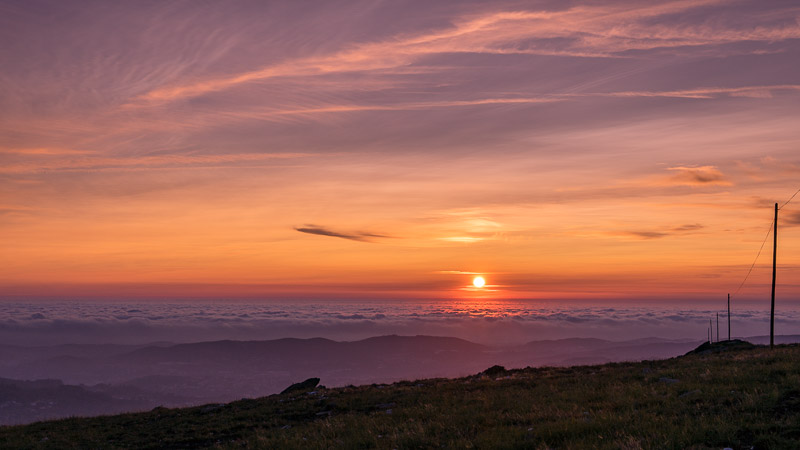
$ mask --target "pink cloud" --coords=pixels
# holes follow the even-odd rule
[[[284,77],[307,77],[334,73],[384,71],[406,67],[429,55],[454,53],[557,55],[587,57],[618,57],[620,53],[635,50],[715,45],[753,41],[771,42],[800,38],[800,25],[761,25],[739,28],[716,22],[708,22],[678,27],[651,23],[653,18],[690,11],[699,7],[724,3],[718,0],[676,1],[655,5],[626,5],[578,6],[562,11],[503,11],[453,19],[452,26],[411,36],[400,35],[383,41],[363,43],[326,55],[296,58],[277,64],[223,77],[159,87],[140,96],[130,107],[175,100],[228,89],[243,84]],[[561,39],[568,43],[555,47],[535,42],[541,40]]]
[[[0,168],[0,174],[18,174],[47,171],[102,170],[131,169],[179,168],[183,169],[216,167],[273,160],[304,158],[316,156],[312,153],[261,153],[239,154],[184,155],[134,156],[84,156],[85,152],[71,153],[67,151],[63,153],[47,153],[47,155],[67,156],[76,155],[82,156],[63,159],[31,160],[16,163],[8,164]]]
[[[725,175],[714,166],[701,166],[697,167],[672,167],[667,169],[676,173],[669,179],[671,183],[690,186],[732,186],[732,183],[726,179]]]

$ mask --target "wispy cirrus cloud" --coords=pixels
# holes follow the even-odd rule
[[[779,223],[783,225],[796,226],[800,226],[800,211],[786,211],[780,216]]]
[[[645,240],[658,239],[673,236],[691,234],[699,231],[705,228],[705,226],[700,224],[686,224],[684,225],[658,230],[630,230],[611,233],[612,235],[626,237],[632,237]]]
[[[472,236],[449,236],[445,237],[441,237],[437,239],[448,242],[461,243],[473,243],[480,242],[486,240],[486,237]]]
[[[645,239],[654,239],[661,238],[665,237],[669,235],[669,233],[654,231],[625,231],[627,232],[615,233],[616,234],[620,234],[624,236],[631,236],[640,238]]]
[[[700,224],[696,223],[694,224],[687,224],[675,227],[671,230],[674,232],[693,232],[698,231],[706,227]]]
[[[474,272],[455,270],[440,270],[440,271],[433,272],[438,274],[457,275],[478,275],[487,274],[484,272]]]
[[[388,238],[389,236],[381,234],[362,232],[341,232],[317,225],[307,224],[303,226],[293,228],[298,232],[315,235],[332,237],[363,242],[372,242],[376,238]]]
[[[158,87],[138,97],[130,106],[166,102],[229,89],[245,84],[280,78],[316,76],[339,73],[383,71],[407,67],[431,55],[461,53],[510,55],[514,54],[553,55],[600,58],[625,56],[625,52],[670,48],[687,48],[703,46],[716,46],[738,42],[772,42],[800,38],[800,27],[797,23],[766,20],[756,26],[741,26],[721,20],[676,25],[654,23],[654,19],[686,12],[700,7],[724,3],[716,0],[700,1],[675,1],[658,4],[620,4],[577,6],[561,11],[501,11],[455,18],[450,26],[413,35],[399,35],[391,39],[358,44],[330,54],[296,58],[277,64],[216,78]]]
[[[406,111],[472,107],[473,106],[534,105],[570,101],[581,99],[605,97],[622,98],[672,98],[695,99],[712,99],[726,96],[733,97],[770,98],[780,91],[800,91],[800,85],[766,85],[764,86],[744,86],[729,88],[704,88],[669,91],[633,91],[570,93],[552,93],[536,96],[497,98],[484,98],[464,100],[446,100],[422,102],[399,102],[379,104],[326,104],[301,108],[290,108],[286,109],[276,108],[247,110],[236,113],[216,114],[211,121],[218,121],[222,118],[236,119],[254,119],[284,122],[287,117],[291,117],[311,119],[318,115],[340,114],[379,111]]]
[[[322,115],[379,111],[406,111],[439,109],[491,105],[524,105],[550,103],[569,100],[555,96],[541,96],[539,97],[509,98],[488,98],[465,100],[449,100],[422,102],[400,102],[388,104],[327,104],[302,108],[296,108],[282,109],[278,108],[260,109],[239,112],[231,115],[238,119],[247,118],[280,122],[284,122],[287,117],[308,118],[318,115]]]
[[[98,171],[105,170],[129,170],[145,168],[153,169],[162,168],[175,168],[179,167],[183,169],[217,167],[228,167],[240,164],[276,160],[283,160],[312,157],[318,155],[313,153],[252,153],[197,155],[186,155],[176,154],[141,156],[115,156],[105,155],[87,156],[90,152],[67,152],[35,154],[37,155],[60,156],[67,156],[76,155],[76,157],[43,159],[39,158],[8,164],[0,168],[0,174],[21,174],[35,172],[79,171],[86,170]],[[27,156],[31,153],[22,153]]]
[[[714,166],[699,166],[695,167],[687,166],[680,166],[667,169],[675,173],[669,180],[675,184],[694,186],[732,186],[731,182],[727,180],[724,174]]]
[[[29,156],[62,156],[85,155],[96,153],[88,150],[71,149],[67,148],[41,147],[37,148],[0,148],[0,155],[5,154]]]
[[[676,98],[705,99],[711,99],[720,96],[761,98],[771,98],[777,91],[800,91],[800,85],[796,84],[789,84],[785,85],[744,86],[736,87],[714,87],[667,91],[622,91],[601,93],[603,92],[575,94],[567,94],[564,96],[581,97],[589,97],[593,96],[598,97],[653,97]]]

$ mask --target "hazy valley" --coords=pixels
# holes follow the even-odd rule
[[[327,387],[380,383],[436,377],[455,377],[476,373],[497,363],[509,368],[559,366],[668,358],[683,354],[699,344],[697,340],[671,340],[652,338],[624,341],[611,341],[599,339],[569,339],[536,341],[514,346],[487,346],[456,338],[425,336],[399,336],[391,335],[349,342],[339,342],[327,339],[282,339],[263,341],[219,341],[184,344],[159,343],[139,346],[120,345],[0,346],[0,424],[16,424],[75,415],[83,416],[145,410],[158,406],[184,406],[260,397],[277,393],[292,383],[318,376]],[[778,342],[799,342],[800,336],[782,336]],[[751,337],[750,342],[764,342],[764,337]]]

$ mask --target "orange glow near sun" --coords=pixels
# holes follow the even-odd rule
[[[485,283],[485,279],[482,277],[478,276],[473,279],[473,286],[477,288],[481,288],[484,287]]]

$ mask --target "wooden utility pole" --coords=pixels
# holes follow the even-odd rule
[[[728,331],[728,341],[732,340],[731,339],[731,335],[730,318],[730,295],[728,292],[727,307],[727,311]]]
[[[716,341],[719,342],[719,315],[717,311],[716,316]]]
[[[774,348],[774,323],[775,301],[776,271],[777,238],[778,226],[778,203],[775,203],[774,215],[773,246],[773,269],[772,278],[771,301],[770,333],[770,348]]]

